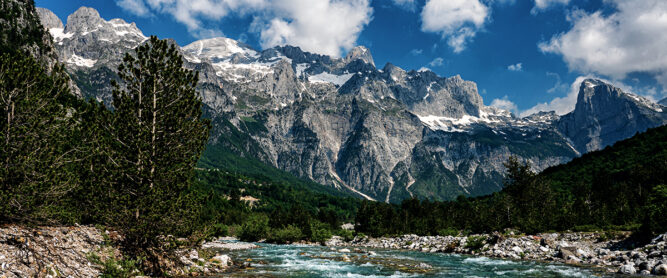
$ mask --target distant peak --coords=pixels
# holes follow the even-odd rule
[[[84,17],[101,18],[98,11],[96,9],[89,7],[82,6],[69,16],[72,17]]]
[[[67,33],[87,32],[87,31],[96,29],[101,24],[105,22],[100,16],[97,10],[89,7],[80,7],[78,10],[68,16],[65,31]]]
[[[36,10],[42,24],[46,29],[57,28],[64,28],[62,21],[51,11],[47,9],[39,7],[37,7]]]
[[[349,62],[359,59],[365,62],[374,66],[375,66],[373,58],[371,53],[370,50],[363,46],[357,46],[348,52],[345,58],[346,61]]]
[[[582,89],[588,87],[594,87],[604,85],[610,85],[598,79],[586,79],[582,82],[581,87]]]

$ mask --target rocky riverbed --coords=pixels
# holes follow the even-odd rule
[[[380,238],[358,237],[348,243],[339,237],[334,237],[326,242],[326,246],[337,247],[376,248],[414,250],[429,253],[446,253],[469,254],[488,257],[509,259],[560,262],[568,264],[581,265],[603,268],[610,272],[615,272],[623,274],[658,275],[667,275],[667,233],[654,238],[650,243],[640,247],[632,246],[627,239],[628,234],[616,234],[614,239],[608,239],[606,234],[594,233],[549,233],[526,236],[502,235],[498,233],[466,236],[426,236],[408,235],[392,238]]]
[[[112,242],[120,236],[116,233],[88,226],[48,227],[26,227],[15,225],[0,226],[0,277],[4,278],[35,277],[99,277],[105,270],[123,259],[123,255]],[[172,256],[164,256],[159,264],[172,276],[196,275],[214,275],[220,273],[226,273],[244,267],[243,262],[233,262],[226,253],[232,250],[239,250],[257,248],[256,244],[227,242],[223,238],[214,241],[206,242],[194,247],[177,249]],[[134,275],[139,276],[141,272],[135,271]]]

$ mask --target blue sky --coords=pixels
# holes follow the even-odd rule
[[[202,38],[224,36],[243,41],[257,49],[283,44],[293,44],[313,52],[340,56],[357,44],[370,48],[378,68],[389,62],[406,69],[428,68],[442,76],[461,75],[464,79],[476,82],[485,104],[502,107],[523,115],[540,110],[554,110],[562,114],[571,110],[576,99],[576,82],[586,77],[599,77],[627,90],[658,101],[666,96],[667,76],[667,1],[656,0],[344,0],[51,0],[36,0],[36,6],[50,9],[65,22],[67,16],[81,6],[94,7],[104,19],[119,18],[136,23],[145,35],[156,35],[161,38],[173,38],[182,46]]]

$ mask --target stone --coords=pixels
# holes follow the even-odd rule
[[[213,258],[209,260],[214,263],[224,267],[233,265],[232,264],[232,261],[230,257],[228,255],[224,255],[218,254],[217,255],[213,257]]]
[[[667,264],[657,264],[653,269],[652,273],[655,275],[667,275]]]
[[[519,254],[523,253],[523,251],[520,247],[516,246],[511,249],[511,250],[518,255]]]
[[[627,274],[629,275],[636,274],[637,271],[636,270],[634,266],[629,264],[627,264],[621,266],[618,271],[619,274]]]
[[[338,251],[338,252],[343,253],[349,253],[351,252],[350,249],[344,248],[339,250]]]
[[[559,245],[559,250],[558,257],[562,258],[563,259],[567,259],[571,256],[577,257],[576,256],[576,254],[577,248],[572,246],[563,246]]]
[[[347,255],[343,255],[342,257],[342,261],[347,262],[351,262],[351,260]]]

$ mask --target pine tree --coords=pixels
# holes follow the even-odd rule
[[[2,113],[0,124],[0,222],[44,222],[62,216],[62,200],[76,185],[76,175],[68,169],[74,161],[74,150],[68,139],[72,119],[70,111],[64,104],[69,96],[68,79],[61,66],[55,66],[50,75],[32,56],[19,51],[2,54],[0,58],[0,109]]]
[[[201,120],[201,101],[195,90],[198,78],[197,73],[183,68],[182,58],[174,46],[153,36],[147,43],[135,49],[134,55],[127,54],[118,69],[118,75],[122,84],[113,82],[113,102],[115,109],[113,120],[113,141],[118,145],[114,161],[118,166],[113,205],[120,210],[113,221],[125,234],[126,248],[137,250],[157,245],[156,238],[159,234],[176,231],[180,228],[187,229],[196,213],[192,209],[184,195],[191,184],[194,176],[194,168],[207,141],[210,125],[207,120]]]

